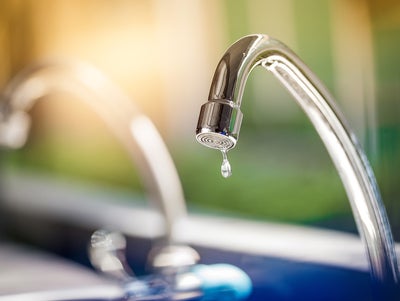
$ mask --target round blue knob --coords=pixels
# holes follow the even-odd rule
[[[227,264],[216,264],[212,265],[197,265],[193,268],[192,272],[200,279],[202,283],[201,287],[204,294],[203,300],[241,300],[247,298],[250,294],[252,290],[252,284],[248,275],[240,269],[234,266]]]

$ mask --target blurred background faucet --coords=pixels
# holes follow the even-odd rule
[[[167,246],[172,240],[174,224],[186,215],[186,207],[180,180],[174,164],[161,136],[150,119],[138,111],[131,99],[127,96],[100,72],[92,66],[82,63],[63,61],[46,61],[30,67],[21,72],[9,82],[1,95],[0,108],[0,146],[15,148],[22,147],[27,139],[30,126],[29,110],[37,101],[48,94],[59,93],[67,93],[85,102],[101,117],[128,152],[134,164],[138,168],[140,176],[151,201],[161,213],[165,223],[165,236]]]
[[[261,66],[272,73],[284,86],[291,94],[309,118],[325,145],[341,178],[350,202],[359,233],[364,243],[371,270],[372,278],[382,284],[397,284],[399,275],[393,240],[387,216],[373,172],[355,136],[347,125],[345,120],[335,104],[332,98],[317,78],[295,54],[280,42],[265,35],[250,35],[242,38],[236,42],[225,52],[216,69],[211,85],[208,102],[202,105],[196,131],[196,139],[202,144],[208,147],[220,150],[224,157],[221,170],[224,176],[229,176],[230,172],[229,162],[226,153],[236,145],[239,135],[242,119],[242,114],[240,110],[241,102],[247,78],[254,67]]]
[[[115,135],[126,148],[139,169],[152,201],[156,205],[165,221],[165,239],[151,251],[148,257],[155,273],[139,279],[129,265],[126,256],[126,239],[122,233],[105,229],[95,231],[91,237],[88,250],[90,262],[96,270],[117,281],[123,290],[123,300],[220,300],[228,296],[230,300],[243,300],[251,293],[252,283],[246,273],[234,266],[225,264],[209,265],[198,265],[199,255],[195,250],[188,246],[174,243],[174,226],[187,215],[181,184],[175,166],[161,137],[152,122],[135,108],[130,99],[126,96],[96,69],[83,63],[46,62],[32,67],[21,73],[11,81],[2,94],[0,116],[0,145],[12,148],[20,148],[27,140],[30,121],[28,111],[37,101],[48,94],[59,92],[66,92],[88,103],[109,126]]]

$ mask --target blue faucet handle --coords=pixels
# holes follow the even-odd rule
[[[232,265],[226,264],[214,264],[212,265],[197,265],[193,267],[192,271],[201,281],[201,288],[204,295],[203,296],[202,301],[217,300],[221,301],[224,300],[242,300],[247,298],[250,294],[252,290],[252,282],[248,275],[242,270]]]

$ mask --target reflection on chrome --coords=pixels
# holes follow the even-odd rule
[[[151,120],[137,110],[132,100],[128,97],[113,84],[101,73],[90,65],[75,62],[57,61],[46,61],[26,69],[17,75],[6,87],[1,95],[0,110],[0,146],[15,148],[23,146],[28,136],[30,121],[29,110],[38,100],[47,95],[55,93],[67,93],[87,103],[106,123],[120,142],[127,150],[139,172],[151,200],[156,206],[165,220],[166,236],[167,244],[172,241],[174,224],[186,215],[186,207],[181,185],[176,169],[164,142]]]
[[[346,124],[345,120],[337,108],[332,98],[317,78],[294,53],[278,41],[264,35],[252,35],[244,37],[236,42],[225,52],[216,69],[211,86],[208,101],[201,108],[196,131],[196,139],[205,146],[227,152],[235,146],[238,138],[242,119],[240,108],[244,89],[249,74],[254,67],[261,66],[272,73],[284,86],[291,94],[307,115],[324,143],[334,163],[346,190],[360,235],[365,245],[373,279],[380,283],[389,284],[398,282],[398,269],[393,240],[390,227],[373,172],[353,133]]]
[[[97,230],[92,234],[89,246],[89,256],[91,264],[99,271],[109,276],[122,280],[133,278],[134,274],[127,263],[126,254],[126,239],[121,233],[104,230]]]

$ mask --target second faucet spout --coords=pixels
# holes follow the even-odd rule
[[[340,176],[350,202],[359,233],[364,243],[371,270],[372,278],[380,283],[389,284],[398,282],[398,268],[392,235],[386,212],[383,204],[373,172],[354,134],[348,127],[344,118],[336,106],[332,98],[317,78],[295,54],[280,42],[265,35],[251,35],[243,38],[234,43],[225,53],[217,66],[211,86],[208,101],[201,108],[196,133],[196,139],[205,146],[226,152],[234,147],[238,140],[242,117],[240,109],[243,93],[247,79],[251,70],[257,66],[261,66],[272,73],[286,88],[304,111],[312,123],[326,147]]]
[[[11,148],[18,148],[23,146],[28,136],[30,123],[29,111],[42,97],[56,93],[66,93],[81,100],[94,110],[103,121],[107,124],[111,131],[124,147],[137,167],[151,201],[158,210],[165,223],[165,239],[168,244],[173,242],[174,227],[179,220],[186,217],[186,205],[178,173],[167,148],[161,136],[152,121],[137,109],[133,101],[101,72],[90,65],[80,62],[65,60],[48,60],[33,65],[21,72],[10,81],[0,96],[0,146]]]

